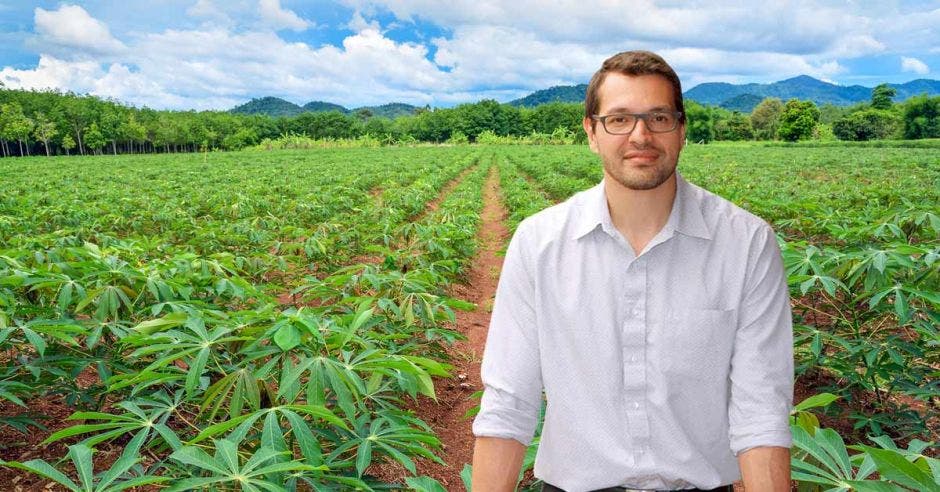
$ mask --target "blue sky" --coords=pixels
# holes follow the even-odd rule
[[[142,0],[69,2],[0,0],[0,82],[11,88],[51,88],[108,97],[130,104],[161,109],[227,109],[255,97],[276,96],[301,104],[317,99],[351,107],[396,102],[443,107],[488,98],[507,101],[550,86],[584,83],[607,56],[626,49],[648,49],[659,53],[676,68],[686,89],[703,82],[771,82],[803,74],[844,85],[866,85],[940,77],[940,1],[790,1],[780,2],[644,0],[588,2],[581,1],[411,0]]]

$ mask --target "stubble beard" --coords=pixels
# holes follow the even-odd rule
[[[618,183],[626,188],[633,190],[651,190],[665,183],[675,172],[676,166],[665,163],[661,163],[640,168],[632,168],[628,169],[621,156],[617,156],[616,160],[603,158],[606,174],[612,178]]]

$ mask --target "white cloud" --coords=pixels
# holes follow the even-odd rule
[[[902,56],[901,59],[901,70],[905,72],[911,72],[922,75],[929,73],[930,71],[929,67],[923,62],[917,58]]]
[[[35,8],[34,15],[36,31],[43,41],[67,50],[82,51],[105,55],[119,53],[126,49],[123,43],[112,37],[108,26],[89,15],[82,7],[75,5],[63,5],[58,10],[48,11],[41,8]]]
[[[303,19],[291,10],[282,8],[280,4],[280,0],[259,0],[258,7],[262,20],[268,25],[276,29],[289,29],[297,31],[302,31],[312,27],[312,23]]]
[[[186,12],[190,17],[206,19],[212,22],[223,25],[231,25],[233,21],[230,16],[226,13],[211,0],[197,0],[195,4],[187,8]]]
[[[97,79],[103,75],[100,65],[93,61],[66,61],[47,55],[41,55],[37,67],[29,70],[18,70],[7,66],[0,71],[0,79],[7,88],[20,89],[70,89],[83,92],[93,85]]]

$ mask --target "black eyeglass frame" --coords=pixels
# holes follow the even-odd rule
[[[668,133],[676,130],[681,122],[683,112],[679,111],[652,111],[645,113],[629,113],[623,112],[604,115],[592,115],[591,119],[595,121],[600,121],[604,129],[608,134],[615,135],[626,135],[631,133],[635,129],[638,122],[642,119],[648,131],[652,133]],[[607,128],[606,123],[607,118],[615,116],[632,116],[635,118],[633,126],[628,130],[624,132],[612,132]],[[648,118],[658,114],[669,114],[675,117],[673,127],[668,130],[654,130],[650,127]]]

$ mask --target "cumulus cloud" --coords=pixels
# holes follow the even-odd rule
[[[35,28],[43,41],[58,48],[75,53],[84,52],[89,54],[112,55],[126,50],[126,46],[112,36],[107,25],[94,18],[82,7],[75,5],[63,5],[58,10],[48,11],[37,7],[34,12]]]
[[[930,71],[929,67],[923,62],[917,58],[902,56],[901,59],[901,70],[905,72],[911,72],[922,75],[929,73]]]
[[[66,61],[47,55],[41,55],[36,69],[24,70],[18,70],[7,66],[0,71],[0,79],[6,87],[16,89],[77,89],[90,87],[104,74],[99,63],[92,61]]]
[[[752,9],[732,0],[709,3],[708,9],[680,2],[606,0],[588,8],[573,0],[547,1],[453,0],[339,0],[352,10],[347,21],[317,27],[353,31],[322,45],[284,39],[324,39],[310,29],[316,25],[275,0],[175,0],[188,16],[169,28],[149,29],[144,24],[112,34],[110,27],[81,7],[64,4],[55,10],[35,9],[35,36],[31,43],[41,55],[39,64],[29,71],[10,67],[0,70],[0,80],[10,87],[50,87],[90,93],[157,108],[227,109],[254,96],[274,95],[300,103],[320,99],[352,106],[398,101],[416,104],[444,105],[489,98],[505,101],[548,86],[585,82],[606,56],[627,49],[647,49],[661,53],[677,70],[686,89],[706,81],[767,82],[804,74],[831,81],[849,72],[846,60],[875,55],[901,56],[902,71],[928,73],[939,43],[940,10],[898,12],[895,3],[869,9],[849,4],[836,8],[802,0]],[[436,25],[432,35],[421,26]],[[898,48],[913,43],[920,47]]]
[[[280,4],[280,0],[259,0],[258,7],[262,20],[268,25],[277,29],[289,29],[297,31],[302,31],[312,26],[312,23],[303,19],[291,10],[282,8]]]

